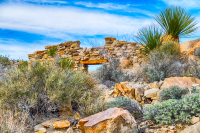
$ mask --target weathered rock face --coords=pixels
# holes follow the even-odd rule
[[[161,89],[167,88],[171,86],[178,86],[182,88],[189,88],[194,84],[200,84],[200,79],[199,79],[192,77],[169,77],[171,78],[166,78],[164,81],[164,82],[161,87]]]
[[[200,48],[200,39],[195,39],[197,40],[188,41],[181,44],[180,43],[180,47],[181,53],[185,53],[186,55],[186,53],[191,54],[193,54],[195,49],[198,48]]]
[[[79,124],[79,128],[82,132],[89,133],[137,133],[137,125],[135,120],[133,116],[126,110],[124,110],[120,108],[112,108],[107,110],[96,114],[80,120],[78,124]]]
[[[179,133],[200,133],[200,122],[197,123],[186,128]]]

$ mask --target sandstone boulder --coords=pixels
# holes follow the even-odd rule
[[[197,40],[188,41],[181,44],[180,43],[180,47],[181,53],[189,53],[187,54],[192,53],[195,51],[193,50],[199,47],[200,47],[200,39],[195,39]]]
[[[167,88],[169,88],[171,86],[179,86],[181,88],[189,88],[194,84],[200,84],[200,79],[198,79],[194,77],[169,77],[171,78],[166,78],[160,88],[162,89]]]
[[[81,131],[81,132],[88,133],[137,133],[137,125],[135,120],[133,116],[126,110],[119,108],[112,108],[96,114],[80,120],[78,124],[78,126]]]

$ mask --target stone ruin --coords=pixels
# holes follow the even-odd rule
[[[32,54],[28,54],[28,58],[30,59],[29,63],[35,60],[46,61],[55,61],[55,57],[51,57],[47,55],[47,51],[48,52],[50,48],[55,47],[57,48],[56,55],[60,57],[61,58],[67,58],[75,60],[75,65],[74,69],[81,69],[87,71],[88,71],[88,65],[93,65],[102,64],[106,62],[110,59],[112,59],[116,58],[128,60],[130,61],[130,65],[136,63],[140,63],[142,60],[142,56],[140,53],[140,45],[139,45],[135,42],[120,41],[115,38],[109,37],[105,37],[105,45],[100,47],[96,47],[86,48],[80,47],[80,41],[70,41],[51,46],[45,46],[45,50],[40,51],[36,51]]]

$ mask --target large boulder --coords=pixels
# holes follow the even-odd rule
[[[169,88],[171,86],[179,86],[181,88],[189,88],[193,85],[196,84],[200,84],[200,79],[198,79],[194,77],[169,77],[171,78],[166,78],[164,81],[164,82],[160,88],[162,89],[167,88]]]
[[[119,108],[113,108],[109,109],[91,116],[85,118],[80,120],[78,124],[78,126],[81,132],[88,133],[137,133],[137,124],[133,116],[126,110]]]
[[[181,53],[189,54],[193,54],[195,49],[199,47],[200,47],[200,39],[195,39],[197,40],[193,40],[185,42],[181,44],[180,43],[180,47]]]

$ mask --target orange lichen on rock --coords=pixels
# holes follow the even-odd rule
[[[62,120],[64,121],[58,121],[53,124],[53,126],[55,129],[59,129],[66,128],[70,127],[70,122],[66,120]]]

